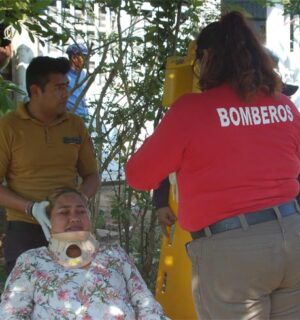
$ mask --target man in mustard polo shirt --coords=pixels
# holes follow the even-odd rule
[[[82,119],[77,116],[67,112],[66,105],[68,98],[68,82],[67,73],[70,68],[68,60],[64,58],[37,57],[32,60],[26,72],[26,81],[27,89],[30,99],[29,103],[19,105],[17,109],[0,119],[0,182],[0,205],[7,209],[7,229],[4,247],[4,253],[8,274],[13,267],[18,256],[26,250],[48,244],[46,240],[49,236],[49,222],[45,214],[46,200],[48,196],[61,187],[77,187],[88,198],[95,194],[99,185],[99,177],[96,159],[90,137]],[[78,175],[82,181],[78,186]]]

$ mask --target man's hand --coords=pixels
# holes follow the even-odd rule
[[[158,209],[157,209],[156,213],[158,217],[158,220],[161,226],[163,234],[167,237],[169,237],[170,236],[168,228],[174,224],[176,222],[177,218],[169,207],[163,207]]]
[[[44,201],[40,202],[36,202],[33,204],[31,212],[33,217],[38,221],[41,226],[47,240],[48,242],[50,238],[50,234],[51,224],[47,216],[46,212],[46,208],[49,204],[49,202],[47,201]]]

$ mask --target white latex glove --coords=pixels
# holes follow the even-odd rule
[[[38,221],[42,228],[44,234],[47,240],[48,242],[50,238],[50,234],[51,224],[47,216],[46,212],[46,208],[49,204],[49,201],[43,201],[41,202],[36,202],[33,204],[32,211],[32,216]]]

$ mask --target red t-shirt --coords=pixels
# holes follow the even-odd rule
[[[172,172],[176,172],[179,191],[179,224],[188,231],[197,231],[217,221],[242,213],[252,212],[286,202],[295,197],[299,191],[299,184],[297,180],[300,170],[300,115],[292,102],[282,94],[276,99],[261,93],[249,102],[242,101],[229,85],[225,84],[202,93],[187,94],[176,101],[154,132],[126,164],[126,177],[129,185],[140,190],[148,190],[157,188],[160,181]]]

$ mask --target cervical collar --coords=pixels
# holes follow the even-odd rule
[[[99,245],[98,241],[94,237],[90,232],[84,231],[76,231],[74,232],[68,232],[53,234],[50,240],[48,248],[55,258],[58,263],[67,268],[80,268],[88,265],[92,260],[94,254]],[[73,245],[78,247],[81,251],[81,255],[75,258],[69,257],[67,254],[67,250]]]

